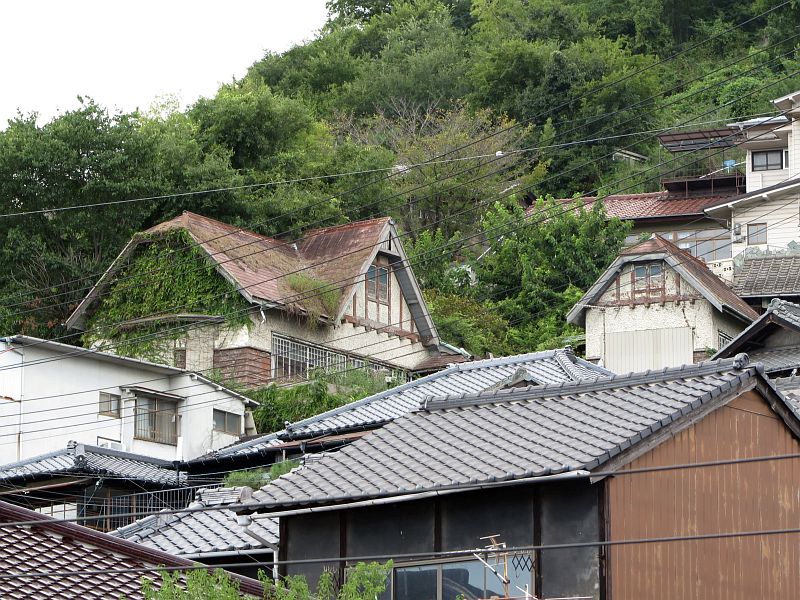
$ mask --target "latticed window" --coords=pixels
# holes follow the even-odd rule
[[[294,340],[273,334],[272,339],[272,376],[276,379],[302,379],[310,377],[315,372],[335,373],[355,369],[367,369],[374,373],[390,373],[394,383],[401,383],[405,381],[406,375],[402,370],[389,368],[383,364],[368,362],[361,358],[356,358],[343,353],[334,351],[318,346]]]
[[[366,278],[366,293],[368,299],[384,303],[388,303],[389,299],[389,269],[388,265],[373,264],[369,267]]]
[[[164,399],[144,397],[137,397],[135,408],[135,438],[165,444],[177,445],[179,427],[179,416],[177,412],[177,402]]]

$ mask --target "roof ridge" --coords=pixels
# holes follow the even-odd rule
[[[658,382],[664,382],[692,376],[705,375],[730,370],[755,370],[755,366],[749,363],[749,357],[741,352],[734,357],[707,361],[691,365],[684,365],[591,379],[585,379],[581,381],[508,389],[440,397],[426,400],[421,407],[422,410],[445,410],[451,408],[462,407],[466,404],[491,403],[503,400],[531,400],[535,399],[619,388]]]

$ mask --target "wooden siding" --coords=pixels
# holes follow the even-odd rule
[[[618,476],[607,480],[607,538],[616,540],[786,528],[800,526],[800,460],[776,461]],[[691,600],[724,600],[778,599],[797,598],[800,579],[800,534],[764,536],[609,547],[607,600]],[[748,392],[627,465],[626,469],[800,452],[800,444],[757,392]]]

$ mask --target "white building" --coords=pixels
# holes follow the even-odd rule
[[[655,234],[648,240],[623,251],[567,315],[567,321],[586,329],[586,359],[598,362],[611,371],[620,373],[688,364],[706,360],[712,352],[728,343],[758,316],[754,309],[740,298],[700,260]]]
[[[797,253],[800,236],[800,90],[772,101],[781,113],[773,117],[759,118],[732,124],[743,132],[744,138],[741,145],[746,151],[746,193],[723,201],[705,209],[705,214],[727,225],[731,234],[732,259],[736,269],[727,269],[728,278],[738,278],[742,270],[742,262],[751,257],[778,256]],[[780,270],[782,266],[768,262],[757,265],[759,269]],[[770,298],[764,297],[764,307]]]
[[[234,443],[245,433],[256,433],[248,410],[255,402],[201,376],[181,369],[79,348],[55,342],[22,336],[0,339],[0,464],[15,462],[67,447],[70,440],[172,461],[190,459]]]

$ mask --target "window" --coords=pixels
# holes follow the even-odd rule
[[[214,430],[237,436],[241,434],[241,415],[220,410],[214,408],[213,413],[213,426]]]
[[[665,291],[664,280],[664,273],[662,265],[659,261],[654,263],[640,264],[634,265],[632,273],[633,281],[633,296],[652,296],[661,295]]]
[[[329,373],[365,368],[374,373],[384,373],[392,376],[397,383],[403,383],[405,379],[405,373],[397,369],[393,369],[379,363],[366,362],[363,358],[358,358],[322,347],[294,340],[273,334],[271,364],[273,379],[304,379],[312,376],[315,371],[323,371]]]
[[[767,243],[767,223],[751,223],[747,225],[747,245],[758,245]]]
[[[789,151],[784,149],[783,154],[783,168],[788,170],[789,166]]]
[[[122,396],[101,391],[99,394],[99,414],[110,417],[119,418],[120,414],[121,397]]]
[[[732,258],[731,233],[728,229],[718,228],[708,228],[710,229],[690,230],[658,231],[654,232],[666,239],[675,243],[682,249],[687,251],[695,257],[708,263],[730,258]],[[641,240],[640,234],[635,236],[628,236],[633,240],[626,239],[626,245],[631,245]]]
[[[405,566],[394,569],[392,599],[397,600],[456,600],[461,597],[468,600],[497,597],[522,597],[523,593],[519,590],[533,590],[533,556],[526,554],[499,554],[495,556],[490,556],[488,562],[499,573],[507,572],[510,580],[507,589],[497,576],[480,561],[472,560],[423,565]]]
[[[718,350],[721,350],[731,342],[733,338],[732,336],[726,333],[721,330],[718,330]]]
[[[779,170],[783,168],[783,156],[784,154],[782,150],[772,150],[766,151],[752,152],[752,171]]]
[[[177,402],[165,399],[145,397],[137,397],[135,408],[135,430],[134,435],[138,439],[173,445],[177,444],[179,418],[177,412]]]
[[[176,368],[185,369],[186,367],[186,349],[180,349],[176,348],[173,353],[174,355],[174,359],[173,363]]]
[[[389,267],[374,264],[369,267],[366,279],[366,288],[367,298],[379,302],[388,303],[389,299]]]

